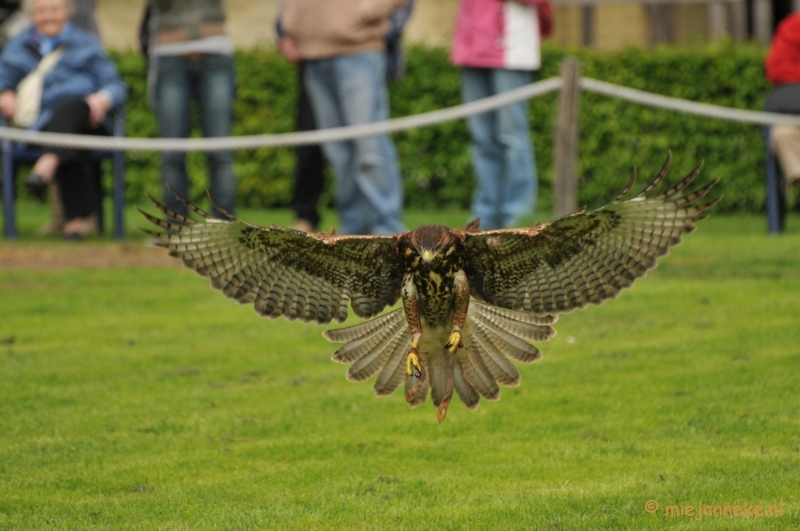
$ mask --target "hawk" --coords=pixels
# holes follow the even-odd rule
[[[391,236],[358,236],[303,232],[275,226],[265,228],[232,219],[218,220],[181,197],[181,202],[205,220],[197,221],[181,215],[150,198],[166,219],[139,211],[163,232],[147,231],[159,245],[201,275],[210,278],[210,285],[241,304],[253,304],[258,315],[323,324],[345,321],[350,305],[357,316],[369,320],[349,327],[323,332],[329,341],[345,344],[332,355],[333,361],[352,364],[346,375],[350,381],[362,381],[378,373],[373,389],[378,396],[391,395],[404,381],[406,402],[412,407],[423,403],[430,393],[440,423],[445,418],[454,390],[469,409],[477,409],[480,399],[499,400],[499,385],[517,386],[521,377],[511,360],[530,364],[543,356],[530,341],[547,341],[556,334],[552,326],[558,315],[614,298],[657,265],[657,260],[689,233],[719,199],[701,202],[717,180],[691,192],[685,191],[699,173],[700,165],[674,186],[659,195],[650,195],[668,173],[670,154],[654,181],[636,196],[623,201],[635,182],[636,168],[625,188],[608,206],[589,212],[581,211],[528,228],[480,231],[477,219],[458,231],[435,223]],[[401,299],[403,307],[380,314]]]

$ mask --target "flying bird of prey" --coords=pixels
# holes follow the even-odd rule
[[[655,180],[635,197],[622,201],[635,182],[636,169],[624,190],[608,206],[589,212],[584,210],[529,228],[480,231],[477,219],[461,231],[434,224],[392,236],[356,236],[303,232],[275,226],[264,228],[236,220],[218,220],[180,197],[182,203],[205,220],[197,221],[181,215],[150,198],[167,219],[141,213],[164,232],[146,232],[186,266],[209,278],[212,286],[242,304],[253,303],[258,315],[323,324],[347,319],[349,304],[357,316],[368,320],[350,327],[323,332],[327,340],[345,344],[332,355],[334,361],[352,364],[346,375],[350,381],[362,381],[379,372],[373,388],[378,396],[390,395],[405,381],[405,398],[410,407],[420,405],[430,393],[440,422],[445,418],[454,390],[469,409],[476,409],[480,399],[499,400],[499,385],[517,386],[521,378],[511,359],[527,364],[541,358],[541,351],[528,341],[547,341],[556,334],[552,326],[560,314],[613,298],[649,270],[702,219],[717,200],[699,202],[717,181],[712,182],[690,193],[685,191],[698,174],[700,165],[681,181],[659,195],[650,195],[668,172],[670,155]],[[378,315],[401,299],[403,307]]]

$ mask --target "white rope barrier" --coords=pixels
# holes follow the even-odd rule
[[[581,78],[579,84],[584,90],[644,105],[690,114],[726,120],[762,125],[786,124],[800,126],[800,116],[776,113],[770,113],[731,108],[710,104],[694,102],[677,98],[660,95],[588,78]]]
[[[507,105],[559,90],[562,84],[561,78],[550,78],[500,94],[465,104],[411,116],[384,121],[351,126],[293,133],[216,138],[196,138],[188,139],[104,137],[32,131],[0,127],[0,139],[38,145],[68,148],[114,151],[222,151],[269,147],[292,146],[348,140],[433,125],[462,118],[503,107]]]
[[[54,147],[111,151],[158,151],[162,152],[219,151],[293,146],[349,140],[433,125],[460,119],[559,90],[562,85],[562,79],[554,77],[527,85],[507,92],[461,105],[397,119],[344,127],[293,133],[216,138],[146,138],[104,137],[23,130],[9,127],[0,127],[0,140]],[[737,109],[690,101],[646,92],[588,78],[581,78],[579,82],[583,90],[621,99],[634,103],[712,118],[762,125],[787,124],[800,126],[800,116]]]

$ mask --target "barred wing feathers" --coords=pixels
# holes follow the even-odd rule
[[[648,197],[666,175],[671,159],[669,155],[662,170],[651,184],[630,200],[621,201],[634,184],[636,172],[620,195],[607,206],[591,212],[578,212],[553,221],[530,228],[475,232],[466,231],[467,273],[473,296],[494,305],[514,310],[525,310],[539,315],[564,313],[613,298],[657,265],[657,258],[668,253],[670,248],[680,242],[682,235],[694,231],[697,222],[707,217],[707,212],[719,199],[697,204],[717,181],[712,182],[690,193],[683,193],[699,172],[699,166],[681,181],[660,195]]]
[[[180,197],[186,206],[204,219],[198,222],[173,211],[150,197],[156,207],[169,219],[162,219],[140,211],[152,223],[164,232],[147,232],[156,239],[156,244],[169,250],[170,255],[181,259],[184,265],[195,270],[199,275],[209,278],[212,286],[242,304],[253,303],[257,314],[274,318],[282,315],[289,319],[326,324],[333,320],[341,322],[347,318],[349,302],[358,317],[371,318],[399,300],[403,263],[396,251],[395,236],[354,236],[313,234],[277,227],[266,228],[248,224],[233,218],[229,221],[217,219]]]

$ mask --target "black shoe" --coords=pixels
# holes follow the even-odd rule
[[[65,233],[64,236],[64,240],[67,241],[78,242],[82,240],[82,236],[80,233],[74,232],[72,233]]]
[[[33,195],[40,200],[44,200],[46,197],[48,182],[44,180],[42,176],[35,172],[31,172],[26,178],[24,182],[25,185],[31,193]]]

